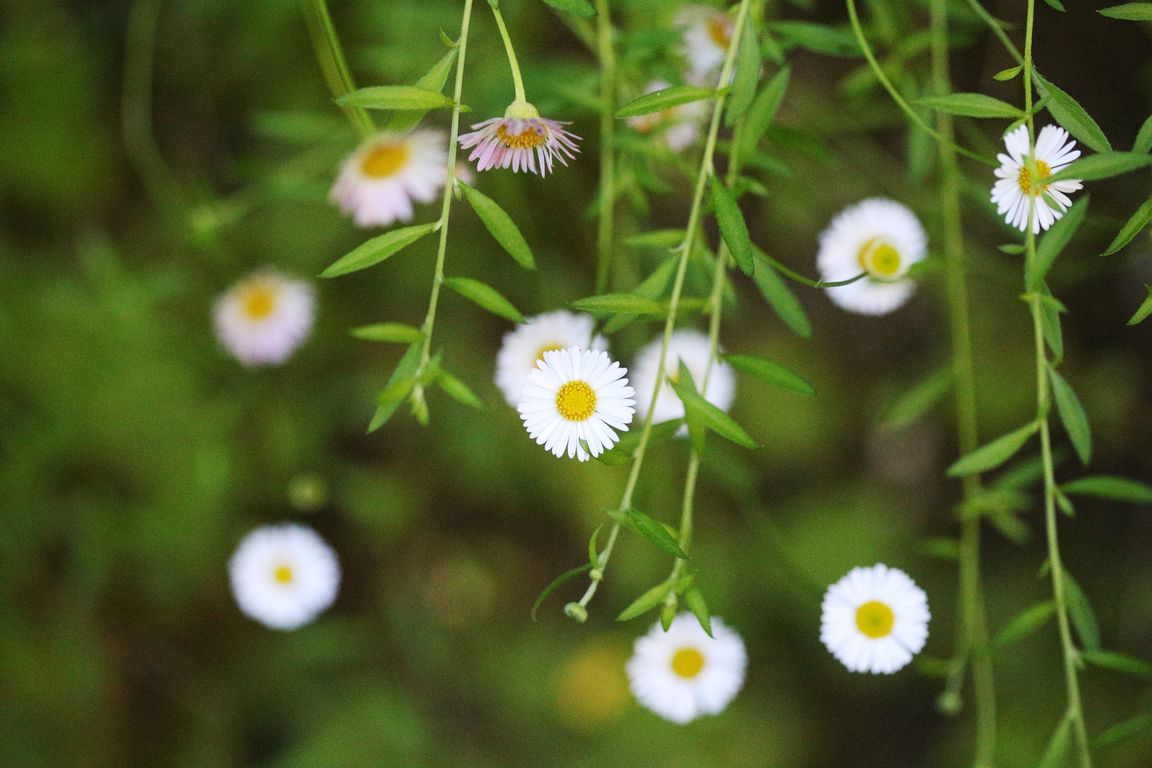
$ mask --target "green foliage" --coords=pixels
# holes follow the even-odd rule
[[[721,357],[735,369],[758,377],[772,384],[797,393],[811,396],[816,394],[815,388],[798,375],[786,367],[767,359],[755,356],[734,354],[726,354]]]
[[[624,118],[649,114],[676,107],[685,104],[713,98],[718,94],[714,89],[689,86],[673,86],[641,96],[618,109],[615,114],[615,118]]]
[[[432,109],[451,107],[454,103],[452,99],[435,90],[413,86],[374,86],[359,89],[336,99],[336,103],[345,107],[358,107],[368,109],[410,111],[425,112]]]
[[[350,252],[323,271],[320,276],[326,278],[341,276],[362,270],[382,262],[408,246],[438,229],[437,222],[423,225],[415,225],[391,231],[367,241]]]
[[[1083,222],[1089,206],[1090,196],[1086,195],[1070,207],[1064,216],[1056,222],[1040,240],[1037,247],[1035,265],[1029,279],[1029,284],[1034,291],[1043,283],[1055,260],[1073,238]]]
[[[362,340],[371,341],[410,344],[414,344],[424,340],[424,334],[420,329],[400,323],[381,323],[352,329],[350,333],[354,337]]]
[[[1139,21],[1152,21],[1152,3],[1133,2],[1096,10],[1099,14],[1113,19]]]
[[[1047,100],[1047,108],[1053,118],[1073,136],[1094,151],[1104,153],[1113,151],[1109,141],[1097,123],[1083,108],[1079,103],[1066,92],[1034,72],[1033,74],[1040,92]]]
[[[682,549],[674,536],[661,524],[643,512],[634,508],[618,510],[610,510],[606,513],[617,523],[626,528],[639,534],[658,549],[676,558],[685,559],[689,557]]]
[[[943,96],[927,97],[916,100],[915,103],[948,114],[980,118],[999,118],[1018,119],[1022,114],[1020,109],[1001,100],[978,93],[956,93]]]
[[[1012,619],[996,637],[993,643],[994,647],[1001,648],[1011,645],[1034,634],[1046,625],[1055,612],[1055,604],[1051,601],[1046,601],[1030,607]]]
[[[560,11],[572,14],[579,17],[593,17],[596,13],[595,8],[586,0],[542,0],[548,5]]]
[[[1086,465],[1090,462],[1092,451],[1092,437],[1088,418],[1078,397],[1070,385],[1053,367],[1049,366],[1048,374],[1058,413],[1081,462]]]
[[[1039,429],[1039,422],[1034,422],[1004,435],[962,457],[948,469],[948,476],[957,477],[981,473],[999,467],[1018,452]]]
[[[752,275],[755,269],[749,232],[747,225],[741,212],[735,201],[719,179],[713,177],[711,183],[712,200],[714,205],[718,224],[724,241],[740,269],[747,275]]]
[[[1101,255],[1111,255],[1126,247],[1152,220],[1152,197],[1149,197],[1127,221]]]
[[[1067,494],[1092,496],[1110,500],[1128,502],[1138,504],[1152,504],[1152,486],[1122,477],[1102,475],[1085,477],[1063,484],[1060,489]]]
[[[443,280],[444,285],[464,297],[491,313],[513,322],[522,323],[524,318],[520,311],[500,293],[490,286],[480,281],[471,278],[459,277],[450,277]]]
[[[535,269],[535,263],[532,252],[519,229],[508,214],[493,200],[469,185],[458,182],[466,199],[475,211],[488,231],[501,246],[518,264],[527,269]]]
[[[449,74],[453,71],[458,54],[458,48],[452,46],[449,51],[441,57],[433,67],[415,83],[415,87],[436,93],[440,93],[446,84]],[[417,109],[399,110],[390,115],[386,125],[386,129],[399,133],[404,133],[414,128],[427,114],[427,110]]]

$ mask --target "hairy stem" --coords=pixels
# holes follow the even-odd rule
[[[319,64],[332,95],[337,98],[357,90],[331,17],[326,0],[312,0],[311,5],[313,13],[304,12],[307,21]],[[344,111],[358,132],[363,136],[371,135],[376,130],[373,120],[366,110],[359,107],[345,107]]]

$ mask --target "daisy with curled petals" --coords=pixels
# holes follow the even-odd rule
[[[336,596],[340,581],[340,568],[334,552],[322,538],[310,528],[295,524],[281,524],[258,528],[243,539],[229,562],[230,579],[235,599],[243,613],[273,629],[292,630],[310,622],[320,613],[330,606]]]
[[[657,423],[685,417],[684,405],[671,386],[678,381],[680,362],[684,363],[698,388],[703,386],[705,373],[713,356],[708,335],[692,328],[672,332],[665,359],[665,377],[655,403],[652,422]],[[633,370],[633,378],[638,394],[637,412],[641,419],[646,416],[656,382],[663,338],[657,338],[639,352]],[[729,364],[713,360],[703,396],[712,404],[726,412],[731,407],[735,394],[735,376]],[[686,434],[686,427],[682,427],[679,434]]]
[[[215,328],[218,339],[240,363],[250,367],[282,364],[310,334],[314,317],[314,297],[310,285],[304,281],[288,278],[272,270],[262,270],[242,279],[218,299],[213,310]]]
[[[734,21],[730,15],[718,9],[701,5],[689,5],[684,7],[677,13],[675,25],[683,30],[683,53],[689,64],[692,80],[700,84],[710,75],[718,71],[722,65],[731,42],[734,29]]]
[[[680,152],[693,144],[700,136],[702,124],[708,113],[707,102],[699,101],[668,108],[653,113],[629,117],[626,121],[629,127],[641,134],[651,134],[661,141],[673,152]],[[658,80],[650,82],[644,93],[651,93],[672,87],[667,81]]]
[[[615,431],[626,431],[634,413],[633,390],[624,376],[628,372],[603,351],[570,347],[562,350],[546,351],[529,376],[521,394],[518,409],[525,427],[531,437],[557,457],[574,457],[583,462],[611,448],[620,439]]]
[[[579,151],[576,141],[581,138],[563,129],[568,123],[540,117],[538,110],[527,101],[515,101],[508,107],[503,118],[493,118],[472,126],[474,131],[458,137],[462,149],[472,149],[468,160],[477,162],[477,170],[484,171],[494,168],[512,168],[513,172],[525,171],[544,176],[553,170],[553,160],[567,166],[566,158],[574,158]]]
[[[930,616],[925,593],[903,571],[878,564],[870,568],[857,567],[827,590],[823,601],[821,640],[832,653],[849,671],[879,674],[890,674],[906,666],[923,647],[927,638]]]
[[[1005,216],[1006,222],[1022,231],[1027,229],[1031,208],[1032,230],[1035,235],[1049,228],[1056,220],[1060,219],[1072,203],[1067,194],[1082,189],[1081,180],[1068,180],[1046,183],[1046,179],[1061,170],[1081,155],[1065,129],[1051,125],[1044,127],[1037,136],[1034,151],[1030,151],[1028,128],[1023,125],[1005,135],[1004,140],[1008,154],[997,154],[1001,165],[995,172],[997,179],[992,189],[991,200],[997,205],[998,213]]]
[[[626,667],[633,693],[642,705],[664,718],[680,725],[702,716],[722,712],[743,686],[747,658],[744,644],[741,637],[714,616],[711,621],[712,637],[708,637],[693,614],[683,613],[675,618],[666,633],[657,621],[648,633],[636,640],[633,655]]]
[[[910,267],[924,258],[926,253],[926,235],[916,215],[902,204],[883,198],[870,198],[844,209],[820,235],[817,265],[823,281],[830,282],[850,280],[866,272],[866,277],[844,285],[825,288],[830,299],[844,310],[869,315],[882,315],[893,311],[905,303],[915,291],[915,284],[904,277]]]
[[[516,408],[528,377],[546,352],[575,347],[583,349],[606,349],[606,341],[601,335],[594,335],[594,321],[590,316],[561,310],[535,316],[505,334],[497,357],[495,379],[509,405]]]
[[[331,192],[331,198],[359,227],[387,226],[397,221],[409,221],[414,217],[413,202],[432,203],[445,183],[447,175],[446,138],[442,132],[434,130],[417,130],[405,135],[383,132],[365,140],[344,162]]]

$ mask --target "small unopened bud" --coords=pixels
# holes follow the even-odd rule
[[[957,693],[953,691],[944,691],[937,699],[936,705],[938,710],[943,714],[948,715],[956,715],[963,709],[963,701],[961,696]]]
[[[564,610],[565,615],[571,619],[579,623],[585,623],[588,616],[586,608],[578,603],[571,602],[565,605]]]

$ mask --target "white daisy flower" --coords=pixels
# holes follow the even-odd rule
[[[406,135],[384,132],[366,139],[344,162],[330,194],[332,200],[361,227],[387,226],[397,221],[410,221],[414,216],[413,202],[433,203],[447,178],[446,136],[439,130],[416,130]]]
[[[665,361],[665,379],[656,400],[653,416],[654,423],[683,418],[685,414],[683,405],[671,384],[678,381],[680,361],[685,364],[697,387],[701,387],[711,356],[711,348],[708,335],[693,329],[675,330],[671,336]],[[646,417],[657,378],[662,341],[662,336],[652,341],[639,352],[632,372],[637,394],[637,412],[641,419]],[[728,364],[717,360],[713,362],[706,389],[702,394],[712,404],[724,411],[730,410],[735,394],[735,374]],[[679,434],[686,434],[686,428],[682,427]]]
[[[297,524],[282,524],[257,528],[243,539],[229,562],[230,577],[234,596],[242,612],[273,629],[292,630],[310,622],[331,605],[337,594],[341,576],[337,558],[327,543],[311,529]]]
[[[314,318],[314,296],[311,286],[304,281],[288,278],[272,270],[264,270],[249,275],[234,285],[217,300],[213,313],[217,338],[244,366],[278,365],[288,359],[310,333]]]
[[[1030,151],[1028,128],[1023,125],[1003,136],[1008,154],[997,154],[1001,165],[995,172],[997,179],[992,189],[991,200],[997,205],[998,213],[1004,215],[1007,223],[1022,231],[1028,227],[1029,208],[1034,207],[1032,229],[1035,234],[1047,229],[1062,216],[1072,203],[1067,194],[1082,189],[1081,180],[1067,180],[1044,184],[1045,179],[1061,170],[1081,155],[1064,129],[1053,125],[1046,126],[1038,133],[1034,153]]]
[[[683,46],[682,51],[689,64],[692,79],[702,84],[707,76],[718,71],[722,66],[732,39],[734,28],[734,19],[728,14],[715,8],[701,5],[689,5],[684,7],[677,13],[675,25],[683,30]]]
[[[703,123],[709,111],[707,101],[697,101],[648,114],[629,117],[626,121],[630,128],[640,133],[653,135],[674,152],[681,152],[696,142],[700,135]],[[644,93],[651,93],[671,87],[667,81],[655,80],[648,84]]]
[[[930,615],[925,594],[904,571],[878,564],[870,568],[858,567],[828,589],[823,600],[821,631],[821,640],[837,659],[851,671],[878,674],[890,674],[904,667],[923,647],[927,638]]]
[[[472,150],[468,160],[477,162],[477,170],[484,171],[494,168],[512,168],[514,172],[525,171],[543,176],[552,171],[554,159],[567,166],[566,157],[572,159],[579,151],[576,141],[581,138],[563,129],[569,123],[540,117],[538,110],[531,103],[518,101],[508,107],[503,118],[493,118],[471,126],[475,130],[459,137],[460,147]]]
[[[603,351],[570,347],[562,350],[546,351],[529,376],[520,397],[518,409],[525,427],[534,440],[558,457],[566,455],[584,462],[612,447],[619,439],[616,431],[626,431],[634,413],[633,390],[625,376],[627,370],[622,368]]]
[[[496,363],[495,381],[510,406],[516,407],[528,377],[546,352],[576,347],[583,349],[607,350],[607,343],[601,335],[593,335],[595,321],[590,316],[562,310],[558,310],[531,318],[504,335]]]
[[[647,634],[636,639],[633,654],[626,667],[632,691],[641,704],[655,713],[673,722],[682,724],[707,714],[722,712],[743,686],[747,660],[745,647],[741,637],[714,616],[711,621],[713,637],[708,637],[693,614],[681,613],[673,621],[666,633],[657,621]]]
[[[820,235],[817,265],[823,280],[829,282],[847,280],[867,271],[868,276],[847,285],[825,288],[829,298],[843,309],[861,314],[880,315],[894,311],[908,300],[916,288],[911,280],[901,279],[912,265],[922,260],[926,253],[926,235],[916,215],[902,204],[883,198],[869,198],[842,210]]]

